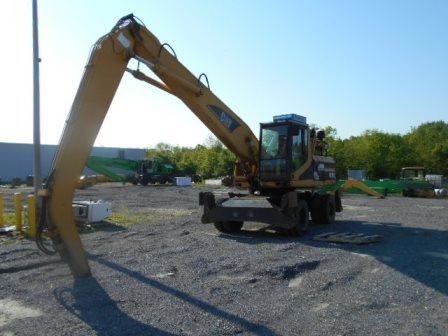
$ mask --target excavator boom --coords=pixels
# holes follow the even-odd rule
[[[249,127],[205,85],[185,67],[180,63],[176,56],[166,51],[165,46],[144,26],[136,21],[132,14],[119,20],[112,30],[96,42],[90,56],[65,126],[46,186],[40,194],[43,198],[40,225],[47,225],[52,235],[55,248],[67,262],[74,276],[90,276],[90,269],[74,220],[72,210],[72,200],[77,183],[107,112],[124,73],[128,71],[136,77],[170,93],[182,100],[188,107],[216,136],[223,144],[237,156],[248,180],[257,175],[258,169],[257,161],[259,148],[258,140]],[[131,70],[126,67],[132,58],[149,67],[161,81],[156,80],[146,75],[139,70]]]

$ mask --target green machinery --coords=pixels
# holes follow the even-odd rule
[[[97,173],[106,176],[112,181],[125,183],[129,182],[136,185],[139,184],[143,185],[159,183],[159,184],[172,183],[174,168],[172,165],[162,163],[159,159],[147,160],[134,160],[118,158],[109,158],[94,156],[89,156],[86,166]]]
[[[385,196],[389,194],[400,194],[407,197],[435,197],[435,186],[426,179],[426,171],[424,167],[403,167],[401,170],[399,179],[384,179],[376,180],[362,179],[362,183],[369,188],[380,194]],[[351,187],[345,188],[347,193],[363,193],[365,191],[355,186]],[[339,187],[344,186],[350,179],[348,180],[339,180],[336,185]]]

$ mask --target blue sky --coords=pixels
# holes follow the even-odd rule
[[[174,49],[180,61],[195,74],[206,73],[212,90],[258,134],[259,123],[270,121],[275,114],[296,113],[307,117],[309,123],[322,127],[333,126],[341,139],[357,135],[368,129],[404,134],[424,122],[448,119],[448,1],[379,0],[353,1],[294,0],[272,1],[212,1],[90,0],[66,1],[38,0],[39,28],[41,103],[41,143],[57,144],[81,77],[91,47],[98,38],[108,32],[120,17],[133,12],[163,42],[168,42]],[[122,82],[96,142],[97,146],[150,147],[160,142],[184,146],[193,146],[204,141],[212,133],[177,99],[126,74]],[[32,88],[32,41],[31,0],[1,0],[0,4],[3,26],[1,61],[2,66],[0,108],[2,119],[0,126],[0,142],[32,142],[33,93]]]

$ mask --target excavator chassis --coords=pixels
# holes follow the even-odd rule
[[[203,214],[201,219],[202,223],[231,222],[238,222],[251,221],[272,224],[280,228],[289,229],[295,225],[295,219],[287,216],[281,212],[281,208],[269,202],[266,197],[258,196],[237,196],[216,200],[214,194],[210,192],[202,192],[199,197],[199,204],[203,206]]]
[[[203,208],[203,214],[201,218],[201,223],[214,223],[216,228],[220,231],[230,233],[239,231],[245,221],[258,222],[269,224],[274,228],[288,231],[294,235],[303,235],[307,230],[310,211],[314,223],[325,224],[330,224],[334,222],[336,212],[342,211],[341,201],[338,192],[334,195],[330,194],[321,195],[308,193],[303,193],[296,191],[291,191],[282,195],[280,200],[277,205],[265,196],[245,195],[229,193],[229,197],[216,199],[215,195],[211,192],[201,192],[199,195],[199,203]]]

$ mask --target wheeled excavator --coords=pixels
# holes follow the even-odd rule
[[[131,14],[120,19],[110,32],[99,39],[93,47],[65,126],[47,182],[39,194],[41,198],[38,245],[49,251],[43,242],[44,233],[49,235],[54,250],[67,262],[74,277],[83,277],[91,274],[85,252],[73,218],[72,201],[78,180],[121,79],[126,72],[137,78],[179,98],[236,157],[234,183],[236,192],[231,192],[227,197],[217,198],[212,192],[202,192],[199,196],[199,204],[203,206],[202,223],[213,223],[220,232],[234,232],[241,229],[245,221],[255,221],[262,222],[295,235],[302,235],[307,228],[310,214],[314,223],[333,223],[336,211],[342,211],[339,191],[325,192],[320,189],[336,182],[334,158],[327,156],[324,132],[309,128],[305,117],[294,114],[278,114],[271,122],[261,123],[259,140],[253,133],[247,124],[210,90],[206,75],[194,76],[177,58],[171,47],[167,43],[163,44]],[[140,63],[149,68],[158,79],[149,76],[140,70]],[[128,69],[128,63],[132,58],[139,62],[137,69]]]

